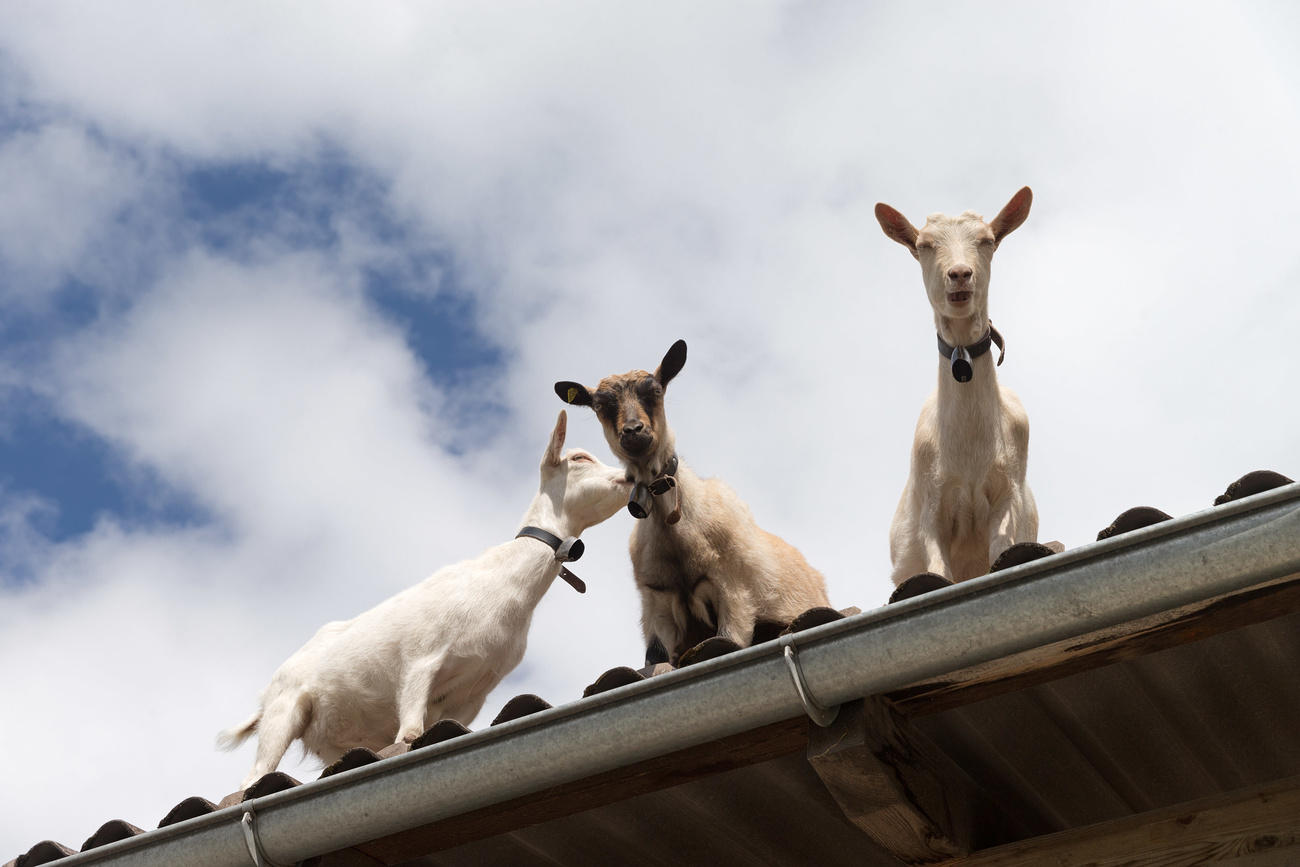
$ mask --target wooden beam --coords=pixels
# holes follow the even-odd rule
[[[1234,859],[1233,864],[1300,864],[1300,776],[1157,810],[1001,846],[948,862],[955,867],[1026,867],[1045,864],[1061,867],[1148,864],[1163,867],[1181,867]]]
[[[1293,574],[1238,593],[1221,596],[1149,617],[939,676],[887,693],[887,698],[907,717],[936,713],[1120,661],[1206,638],[1220,633],[1290,615],[1300,621],[1300,575]]]
[[[903,863],[920,864],[943,862],[981,847],[1016,838],[1011,822],[999,812],[997,806],[961,768],[881,698],[870,698],[844,704],[831,727],[811,730],[807,758],[848,819]]]
[[[386,864],[394,864],[470,842],[587,810],[643,794],[807,749],[809,724],[803,716],[655,758],[463,814],[363,844],[354,848]],[[574,744],[572,749],[581,750],[581,744]]]

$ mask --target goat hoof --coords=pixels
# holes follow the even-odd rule
[[[891,595],[888,602],[893,603],[916,597],[952,584],[944,578],[934,573],[926,572],[912,576],[900,584]]]

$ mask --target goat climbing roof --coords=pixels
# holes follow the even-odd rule
[[[236,864],[309,862],[314,864],[755,863],[889,864],[950,859],[963,864],[1079,863],[1177,854],[1182,863],[1284,849],[1300,860],[1300,680],[1300,486],[1274,474],[1252,473],[1230,487],[1213,508],[1174,520],[1153,509],[1128,510],[1086,546],[1020,563],[1009,557],[994,574],[853,616],[814,610],[773,641],[715,657],[704,644],[677,669],[611,669],[597,677],[582,699],[554,708],[535,696],[514,697],[488,727],[472,732],[444,720],[400,755],[354,750],[309,784],[276,772],[218,804],[197,796],[183,800],[150,832],[119,820],[106,823],[76,852],[46,840],[9,864]]]

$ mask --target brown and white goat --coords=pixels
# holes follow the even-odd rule
[[[896,585],[921,572],[934,573],[955,582],[986,574],[999,554],[1014,543],[1037,540],[1038,518],[1034,500],[1026,482],[1029,430],[1028,416],[1014,393],[998,384],[989,343],[1003,344],[988,315],[988,292],[991,258],[1003,239],[1027,219],[1033,197],[1029,187],[1022,188],[990,223],[970,210],[956,217],[933,213],[919,231],[899,211],[880,202],[874,210],[885,235],[906,247],[919,262],[941,347],[937,387],[924,404],[915,430],[910,473],[890,530],[892,579]]]
[[[687,345],[680,339],[670,348],[653,374],[640,369],[603,378],[594,390],[571,381],[557,382],[554,390],[565,402],[594,408],[610,446],[637,487],[628,509],[640,518],[631,534],[630,549],[634,576],[642,601],[642,626],[652,662],[656,639],[673,662],[703,634],[713,634],[748,647],[758,621],[786,623],[810,608],[829,605],[822,575],[810,566],[795,547],[758,527],[745,503],[721,479],[702,479],[677,458],[675,438],[665,418],[664,390],[686,363]]]

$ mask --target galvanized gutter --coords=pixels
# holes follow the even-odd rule
[[[364,767],[63,859],[58,864],[190,865],[197,867],[255,864],[248,842],[251,829],[267,863],[288,864],[805,713],[779,643],[772,642]],[[1300,572],[1300,482],[1114,538],[797,634],[798,659],[812,698],[825,707],[902,687],[925,679]]]

